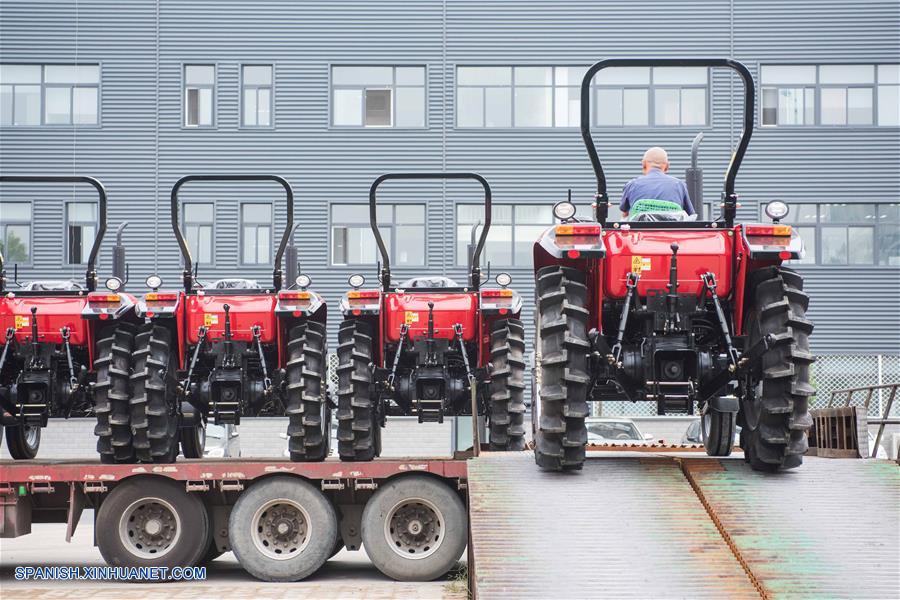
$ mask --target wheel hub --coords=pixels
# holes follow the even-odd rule
[[[132,503],[121,515],[119,531],[121,540],[125,548],[131,553],[141,558],[157,558],[169,552],[180,538],[181,532],[180,518],[172,505],[160,498],[145,498]]]
[[[391,510],[388,517],[385,521],[385,537],[393,551],[405,558],[416,559],[424,558],[434,553],[440,546],[443,541],[444,533],[443,517],[439,509],[430,502],[422,499],[408,499],[400,502]]]
[[[309,518],[305,510],[298,504],[292,501],[284,499],[279,499],[268,502],[258,509],[252,521],[254,528],[252,532],[254,544],[260,552],[270,558],[281,560],[291,558],[301,552],[308,544],[310,531]]]

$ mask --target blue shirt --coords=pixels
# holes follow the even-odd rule
[[[695,212],[690,199],[686,185],[682,180],[667,174],[653,167],[647,174],[633,179],[624,186],[620,209],[626,213],[636,201],[643,199],[653,199],[673,202],[681,205],[688,215],[693,215]]]

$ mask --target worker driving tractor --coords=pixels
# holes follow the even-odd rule
[[[674,220],[688,220],[674,216],[682,211],[689,217],[695,214],[685,182],[667,174],[669,167],[667,151],[660,147],[652,147],[644,153],[642,161],[642,176],[632,179],[624,186],[620,209],[625,217],[635,219],[646,214],[652,214],[658,217],[660,213],[670,213]]]

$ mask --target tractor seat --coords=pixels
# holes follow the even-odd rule
[[[29,282],[23,285],[23,290],[30,291],[76,291],[85,289],[79,284],[70,280],[42,280]]]
[[[212,289],[217,289],[221,290],[228,289],[259,289],[260,287],[256,280],[237,278],[232,278],[230,279],[221,279],[214,282],[209,286]]]
[[[408,280],[399,287],[403,288],[450,288],[459,287],[455,281],[449,278],[440,276],[415,277]]]
[[[674,222],[691,221],[696,220],[696,215],[689,216],[682,208],[680,204],[674,202],[655,199],[640,199],[634,203],[630,210],[629,216],[627,220],[635,222]]]

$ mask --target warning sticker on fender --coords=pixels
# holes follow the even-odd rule
[[[419,316],[418,312],[412,311],[406,311],[404,321],[406,325],[411,325],[411,324],[419,322]]]
[[[218,315],[212,314],[204,314],[204,325],[207,327],[218,324]]]
[[[631,269],[632,273],[639,274],[643,271],[651,270],[651,257],[633,256],[632,259]]]
[[[14,325],[15,329],[19,329],[26,328],[30,325],[30,319],[26,316],[16,315]]]

